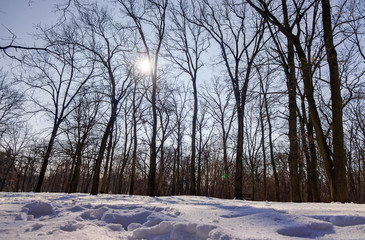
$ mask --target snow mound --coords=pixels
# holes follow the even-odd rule
[[[365,224],[365,217],[357,216],[312,216],[313,218],[322,220],[328,222],[332,223],[334,225],[342,227],[360,225]]]
[[[333,225],[329,223],[312,223],[305,225],[289,226],[278,230],[277,232],[282,235],[291,237],[312,238],[316,238],[321,237],[327,234],[334,233]]]
[[[190,223],[178,223],[166,222],[162,222],[154,227],[145,227],[139,228],[133,232],[131,239],[151,239],[182,240],[188,239],[195,240],[201,240],[209,238],[209,233],[217,227],[210,225],[204,225],[206,224],[201,225]]]
[[[84,212],[81,214],[81,218],[85,220],[95,220],[93,219],[101,220],[101,219],[106,211],[108,211],[108,208],[104,207],[101,208],[93,210],[89,210]]]
[[[147,217],[152,214],[151,213],[150,211],[146,211],[142,209],[140,210],[134,211],[133,215],[130,213],[126,214],[108,213],[103,216],[101,220],[107,223],[120,224],[122,225],[125,230],[127,230],[127,228],[130,224],[134,223],[138,223],[142,224],[146,222],[147,222]]]
[[[49,215],[53,214],[54,212],[53,206],[51,204],[44,202],[40,201],[36,201],[25,205],[22,210],[22,211],[27,213],[29,215],[33,215],[34,218],[38,218],[42,216]]]
[[[60,229],[64,231],[69,232],[78,231],[76,230],[81,229],[85,226],[82,224],[68,223],[70,224],[65,225],[60,227]]]

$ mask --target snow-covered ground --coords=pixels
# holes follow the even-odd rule
[[[206,197],[179,196],[167,197],[155,197],[101,194],[97,196],[86,194],[40,193],[2,193],[0,195],[0,239],[95,239],[99,240],[110,239],[309,239],[365,239],[365,205],[355,204],[325,203],[292,203],[258,202],[235,200],[225,200]]]

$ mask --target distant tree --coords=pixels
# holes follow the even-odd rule
[[[134,136],[132,124],[134,124],[130,120],[131,115],[133,111],[133,103],[130,102],[134,100],[129,96],[127,96],[121,108],[122,113],[123,117],[121,120],[121,126],[116,125],[116,132],[120,132],[117,134],[120,135],[122,139],[121,154],[119,158],[118,168],[118,172],[117,189],[116,193],[120,194],[123,190],[123,180],[125,170],[127,165],[131,158],[131,151],[135,151],[133,149],[134,139],[133,141]]]
[[[219,135],[221,136],[222,144],[223,157],[224,167],[223,179],[225,183],[225,198],[231,198],[231,189],[229,165],[228,158],[229,144],[228,142],[232,127],[232,124],[235,119],[235,109],[232,103],[232,92],[222,80],[216,78],[212,80],[212,85],[207,86],[202,94],[207,106],[207,109],[212,118],[217,124],[220,129]]]
[[[117,111],[120,103],[127,93],[127,89],[131,86],[131,80],[130,76],[131,68],[130,64],[126,61],[126,55],[131,52],[128,51],[129,43],[129,31],[121,27],[115,27],[119,25],[114,22],[107,9],[98,7],[97,3],[89,6],[84,6],[80,8],[77,15],[71,19],[71,24],[76,27],[75,31],[79,35],[70,39],[59,36],[59,41],[73,44],[79,47],[84,52],[86,59],[94,64],[99,82],[94,83],[94,87],[99,87],[99,90],[104,90],[109,99],[110,109],[110,113],[106,121],[106,125],[101,140],[98,155],[96,159],[92,184],[91,194],[96,195],[99,191],[100,170],[109,137],[112,131],[112,128],[117,118]]]
[[[134,83],[132,97],[132,116],[133,136],[133,143],[131,173],[130,186],[129,190],[129,194],[132,195],[134,194],[135,183],[136,179],[137,155],[138,145],[138,123],[140,122],[141,118],[140,114],[141,114],[140,108],[143,100],[144,91],[141,92],[138,82],[139,78],[137,74],[131,74],[134,79]]]
[[[173,178],[172,195],[181,195],[183,190],[182,186],[181,165],[182,165],[183,145],[183,139],[185,132],[187,128],[185,122],[189,112],[188,103],[189,92],[188,94],[188,87],[184,85],[178,85],[173,93],[174,93],[174,97],[172,99],[172,107],[176,126],[175,126],[173,134],[174,138],[174,143],[176,140],[175,147],[174,159],[173,168]],[[181,91],[178,90],[181,89]]]
[[[202,54],[210,47],[209,40],[202,26],[196,25],[190,22],[189,19],[192,19],[193,9],[194,3],[188,1],[180,0],[171,6],[170,18],[172,23],[169,30],[168,39],[166,46],[166,49],[168,53],[168,58],[184,73],[188,75],[192,83],[194,102],[192,121],[191,148],[190,185],[189,194],[196,195],[196,181],[195,177],[196,153],[196,131],[198,107],[198,92],[197,88],[198,74],[199,69],[204,65],[201,59]]]
[[[265,135],[264,126],[264,117],[266,118],[268,133],[269,148],[270,156],[270,161],[272,168],[274,178],[275,186],[275,197],[276,201],[280,201],[281,197],[280,196],[280,189],[279,180],[276,161],[275,163],[273,136],[272,115],[269,104],[271,102],[268,96],[269,86],[268,87],[270,76],[271,76],[269,69],[265,78],[262,74],[260,70],[258,70],[258,74],[260,83],[260,93],[259,98],[261,98],[260,115],[262,139],[263,154],[264,164],[266,156],[264,147],[265,143],[264,139]],[[266,174],[264,168],[264,177]],[[265,199],[266,195],[264,193]],[[265,80],[266,77],[266,82]],[[265,189],[264,192],[265,193]]]
[[[23,108],[25,101],[24,95],[21,91],[14,89],[14,85],[10,79],[4,71],[0,68],[0,140],[3,135],[13,122],[15,123],[20,121],[21,112]]]
[[[197,126],[197,130],[199,134],[198,143],[198,151],[197,174],[197,180],[198,184],[197,187],[197,191],[198,195],[204,195],[208,196],[211,195],[210,182],[213,178],[211,172],[211,167],[209,153],[210,144],[212,144],[213,140],[212,141],[216,122],[211,120],[210,116],[208,114],[208,107],[206,102],[204,98],[199,98],[201,99],[199,104],[201,110],[198,114]],[[205,180],[203,185],[202,181],[203,178]]]
[[[156,105],[157,79],[159,74],[158,63],[160,55],[160,51],[162,50],[162,45],[165,35],[167,12],[168,0],[143,0],[139,1],[129,0],[128,1],[122,0],[117,0],[122,6],[127,16],[130,17],[134,24],[135,29],[139,33],[148,63],[151,65],[149,75],[151,77],[152,85],[151,106],[152,104],[152,130],[150,150],[150,165],[148,181],[148,195],[155,196],[156,192],[156,164],[157,154],[156,143],[158,118]]]
[[[24,173],[27,166],[26,158],[24,156],[28,147],[28,141],[30,141],[30,131],[26,127],[22,127],[19,123],[15,123],[7,127],[7,131],[2,135],[0,143],[0,151],[2,154],[1,160],[2,166],[0,172],[0,191],[17,191],[22,190],[20,181],[22,176]]]
[[[58,42],[58,35],[70,36],[74,33],[72,28],[63,25],[58,28],[48,30],[42,28],[40,36],[50,47],[51,51],[42,51],[28,52],[22,57],[21,62],[23,73],[18,79],[31,89],[33,94],[30,98],[36,106],[37,110],[47,114],[52,119],[52,129],[47,149],[45,153],[37,185],[34,191],[40,192],[55,140],[61,123],[72,113],[74,109],[72,104],[75,98],[91,77],[94,69],[93,64],[81,60],[80,49],[73,44],[62,44]],[[48,102],[43,101],[47,98]]]
[[[160,144],[158,148],[158,151],[160,155],[160,163],[159,168],[158,183],[157,196],[161,196],[165,174],[165,168],[166,170],[165,163],[165,147],[166,142],[172,133],[174,127],[172,121],[173,109],[172,102],[171,98],[175,95],[171,93],[175,90],[168,86],[166,82],[164,83],[160,82],[160,88],[158,89],[157,100],[157,110],[159,117],[160,122],[159,125],[160,130],[159,139]]]
[[[69,183],[66,191],[70,193],[76,192],[79,186],[82,163],[82,159],[86,144],[89,139],[93,129],[97,123],[99,110],[101,102],[99,94],[92,94],[91,97],[86,97],[89,95],[85,94],[91,89],[85,89],[79,97],[75,101],[75,110],[65,122],[66,127],[62,128],[69,140],[71,147],[69,148],[73,149],[72,154],[72,166],[69,179]]]
[[[242,199],[243,169],[243,151],[244,129],[244,117],[248,86],[254,70],[254,63],[258,54],[261,50],[264,42],[264,21],[258,18],[248,9],[244,3],[228,0],[224,0],[215,2],[211,2],[207,0],[204,0],[199,3],[199,7],[193,20],[195,24],[202,26],[219,47],[221,55],[221,59],[224,64],[231,83],[236,103],[237,119],[238,130],[236,160],[235,192],[234,197],[238,199]],[[246,18],[247,14],[252,14],[253,18]],[[247,28],[249,20],[251,28]]]

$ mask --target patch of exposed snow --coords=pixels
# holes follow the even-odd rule
[[[2,193],[0,195],[0,239],[75,239],[79,240],[86,239],[133,239],[166,240],[193,239],[200,240],[204,239],[219,240],[244,239],[364,239],[365,233],[365,205],[358,204],[322,203],[293,203],[259,202],[217,199],[208,197],[182,196],[162,197],[155,197],[101,194],[97,196],[84,194],[42,193]]]

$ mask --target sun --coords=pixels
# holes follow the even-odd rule
[[[143,74],[150,74],[152,66],[151,67],[151,63],[149,59],[148,58],[144,58],[139,61],[138,66],[139,71]]]

